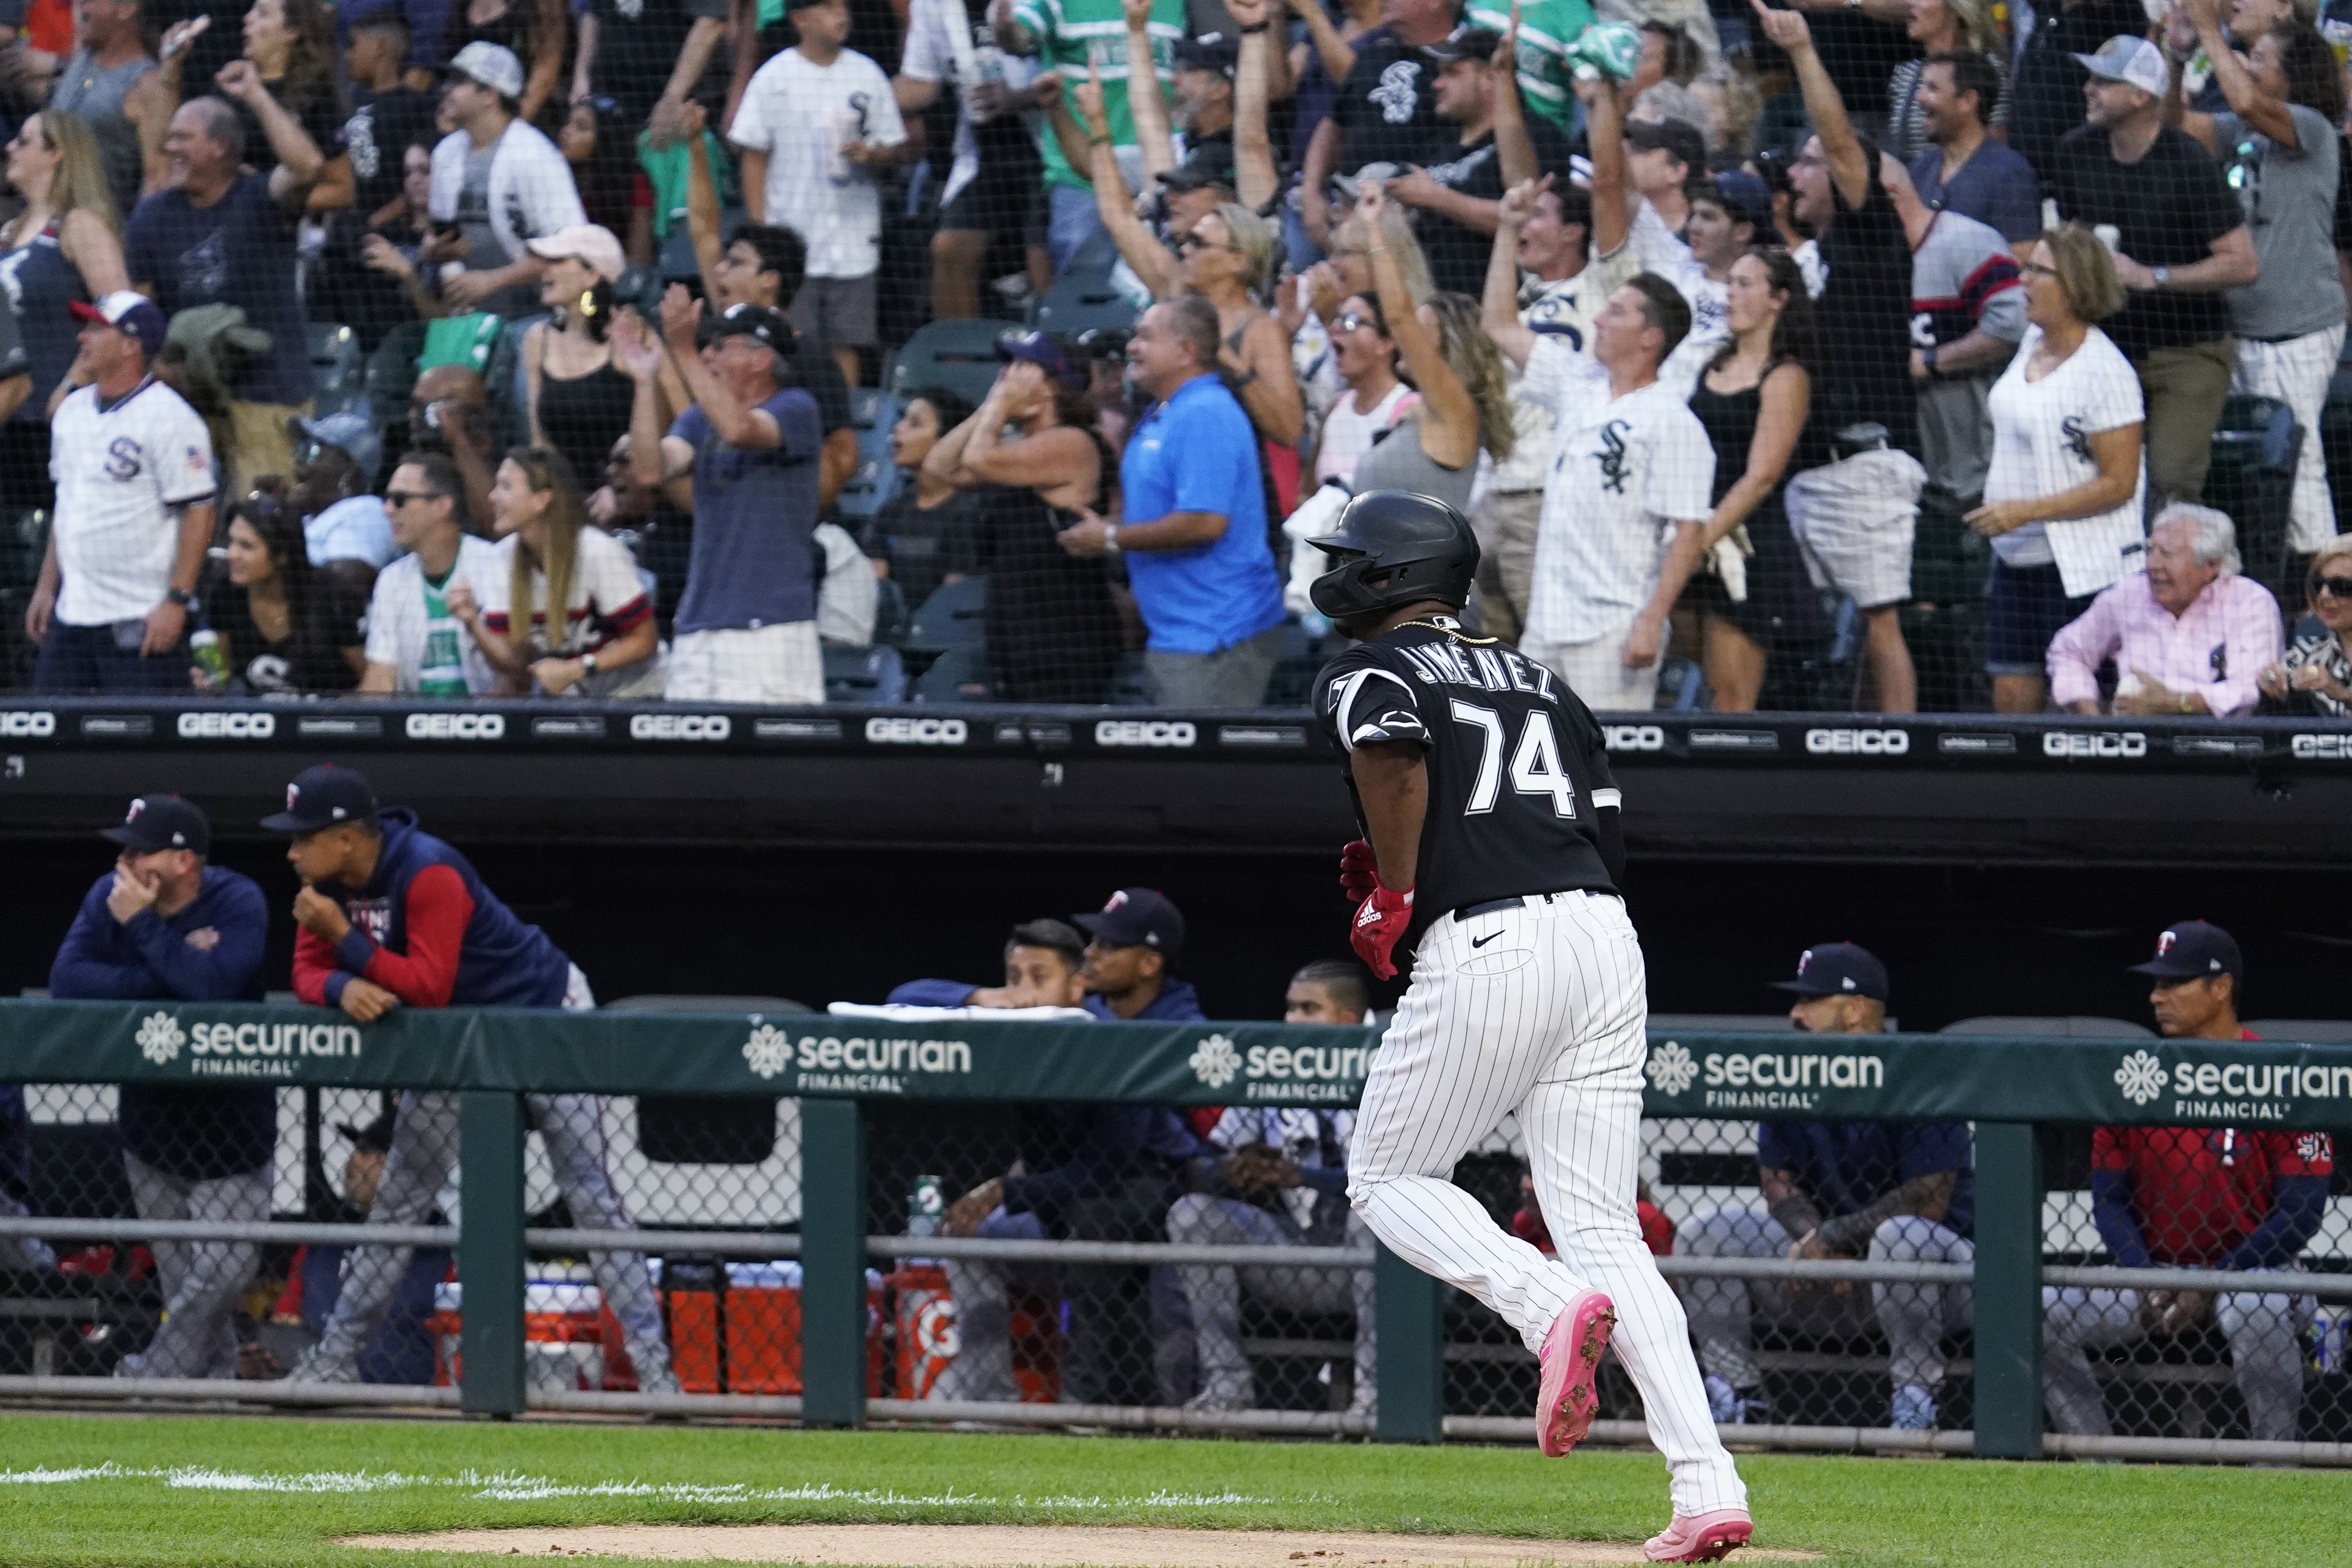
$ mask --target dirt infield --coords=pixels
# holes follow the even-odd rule
[[[917,1568],[1528,1568],[1639,1563],[1640,1547],[1618,1542],[1547,1542],[1480,1536],[1200,1530],[1167,1528],[1050,1528],[972,1525],[632,1525],[480,1530],[341,1538],[339,1544],[362,1548],[533,1556],[583,1555],[660,1560],[826,1564],[888,1564]],[[1742,1552],[1739,1561],[1808,1561],[1813,1554],[1790,1552]]]

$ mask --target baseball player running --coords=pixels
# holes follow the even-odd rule
[[[1351,500],[1331,534],[1311,540],[1334,563],[1311,587],[1313,605],[1360,644],[1318,675],[1317,711],[1341,751],[1365,837],[1342,851],[1342,885],[1360,900],[1351,942],[1377,975],[1392,977],[1397,949],[1412,954],[1414,973],[1366,1083],[1351,1152],[1350,1199],[1375,1236],[1415,1267],[1474,1294],[1514,1325],[1542,1364],[1537,1426],[1543,1453],[1562,1456],[1586,1436],[1595,1414],[1594,1373],[1611,1336],[1643,1396],[1651,1437],[1670,1463],[1673,1520],[1644,1549],[1651,1562],[1715,1562],[1750,1539],[1745,1489],[1716,1432],[1681,1308],[1643,1247],[1635,1213],[1646,1011],[1643,958],[1616,888],[1623,859],[1618,805],[1600,726],[1559,677],[1503,642],[1470,635],[1454,617],[1468,595],[1480,553],[1467,521],[1453,507],[1422,495],[1381,490]],[[1510,1112],[1517,1113],[1557,1259],[1504,1232],[1450,1175],[1461,1156]]]
[[[593,1009],[594,1001],[584,976],[539,928],[517,919],[455,848],[422,831],[407,808],[380,810],[369,780],[356,771],[326,764],[302,773],[288,789],[286,810],[262,820],[264,829],[292,836],[288,858],[304,884],[295,901],[294,988],[303,1002],[338,1007],[363,1025],[400,1006],[497,1005]],[[367,1218],[371,1225],[421,1224],[458,1161],[459,1106],[457,1092],[410,1090],[402,1096],[386,1163]],[[575,1224],[599,1229],[633,1228],[607,1167],[602,1099],[583,1094],[532,1095],[525,1100]],[[323,1336],[289,1373],[294,1381],[349,1383],[409,1268],[412,1247],[358,1247]],[[677,1393],[646,1258],[640,1252],[592,1251],[587,1255],[605,1304],[618,1322],[641,1392]]]

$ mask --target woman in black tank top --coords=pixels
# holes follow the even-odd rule
[[[1705,370],[1688,405],[1706,428],[1716,451],[1714,505],[1702,544],[1709,552],[1739,527],[1746,530],[1745,599],[1734,601],[1719,571],[1693,578],[1691,595],[1703,616],[1704,670],[1718,710],[1753,710],[1771,657],[1801,659],[1829,637],[1830,624],[1789,524],[1782,496],[1790,476],[1826,461],[1827,452],[1810,418],[1811,394],[1810,300],[1796,266],[1786,251],[1759,247],[1734,262],[1727,285],[1727,317],[1734,336]]]
[[[1008,365],[980,410],[940,440],[924,460],[923,471],[982,493],[976,557],[988,583],[985,623],[989,655],[1004,700],[1093,704],[1106,701],[1124,639],[1106,557],[1074,557],[1062,548],[1058,535],[1078,520],[1079,508],[1108,512],[1117,460],[1092,428],[1094,411],[1083,390],[1084,377],[1043,334],[1033,334],[1018,346],[1024,357]]]

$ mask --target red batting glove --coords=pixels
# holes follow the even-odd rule
[[[1395,944],[1406,930],[1412,917],[1413,892],[1410,889],[1399,892],[1377,885],[1358,909],[1350,931],[1351,947],[1380,980],[1393,978],[1397,972],[1390,955]]]
[[[1368,841],[1360,838],[1343,846],[1340,858],[1340,884],[1346,897],[1352,902],[1360,903],[1381,887],[1375,853]]]

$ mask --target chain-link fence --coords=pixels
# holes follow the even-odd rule
[[[31,1083],[0,1123],[0,1394],[148,1394],[271,1403],[455,1403],[482,1396],[465,1360],[488,1353],[526,1405],[1148,1426],[1526,1437],[1538,1363],[1496,1312],[1381,1257],[1344,1198],[1349,1110],[879,1097],[845,1121],[843,1101],[738,1093],[593,1095],[341,1086],[196,1088],[153,1075],[118,1085]],[[2031,1362],[2020,1343],[1980,1342],[1979,1300],[2019,1300],[2020,1281],[1980,1262],[2019,1237],[1989,1194],[2022,1192],[2037,1162],[2039,1363],[2027,1407],[2057,1452],[2343,1461],[2352,1431],[2345,1340],[2352,1292],[2352,1214],[2338,1198],[2328,1134],[2285,1125],[2042,1124],[2036,1141],[1995,1146],[1968,1120],[1796,1120],[1659,1115],[1696,1079],[1829,1079],[1758,1034],[1667,1040],[1654,1035],[1637,1210],[1643,1237],[1681,1300],[1715,1418],[1736,1443],[1982,1449],[1989,1393],[1983,1357]],[[1043,1026],[959,1026],[977,1045],[782,1032],[730,1012],[698,1026],[757,1074],[768,1050],[858,1070],[1030,1043],[1039,1082],[1083,1075]],[[2179,1094],[2323,1097],[2352,1070],[2322,1047],[2272,1059],[2076,1043],[2128,1102],[2168,1077]],[[271,1024],[182,1024],[164,1009],[135,1019],[145,1057],[335,1050],[315,1015],[246,1009]],[[1454,1174],[1500,1226],[1549,1251],[1517,1128],[1508,1120]],[[1161,1030],[1169,1093],[1264,1065],[1267,1044],[1309,1031],[1212,1026]],[[494,1287],[517,1258],[516,1357],[491,1336],[502,1292],[469,1295],[457,1277],[469,1247]],[[1612,1360],[1601,1379],[1603,1438],[1637,1438],[1641,1400]],[[12,1047],[105,1005],[17,1004]],[[629,1016],[593,1018],[617,1050],[682,1025],[680,1014]],[[484,1101],[515,1115],[512,1180],[502,1185]],[[677,1088],[730,1087],[685,1051]],[[1441,1369],[1431,1385],[1381,1362],[1389,1354]],[[459,1169],[460,1150],[490,1149],[483,1171]],[[833,1377],[818,1415],[808,1383]]]

